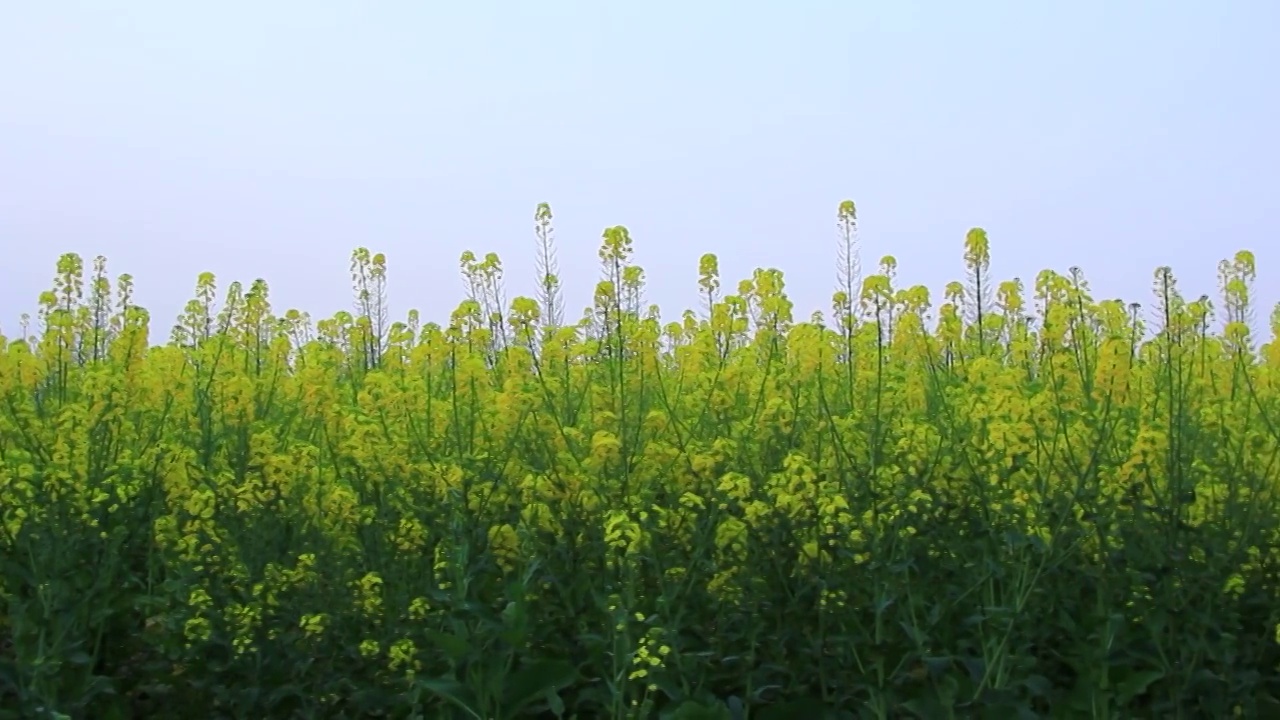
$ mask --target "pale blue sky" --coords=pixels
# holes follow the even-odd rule
[[[1153,268],[1172,264],[1188,297],[1215,292],[1216,263],[1243,247],[1258,255],[1258,325],[1280,298],[1280,214],[1275,201],[1280,163],[1280,3],[1263,1],[889,2],[431,2],[427,0],[222,2],[8,0],[0,11],[0,327],[12,337],[19,313],[32,310],[62,251],[108,255],[113,273],[130,272],[163,340],[202,270],[213,270],[221,282],[267,278],[277,310],[298,307],[320,317],[349,306],[348,253],[359,244],[389,254],[393,311],[420,308],[425,319],[444,321],[463,295],[456,262],[463,249],[499,252],[507,266],[509,295],[533,294],[534,205],[553,204],[571,320],[591,300],[602,228],[627,224],[650,282],[648,297],[671,319],[695,303],[698,255],[718,252],[729,289],[759,265],[784,269],[799,318],[828,307],[834,280],[835,206],[846,197],[859,203],[866,270],[887,253],[898,257],[901,284],[927,283],[938,302],[945,282],[963,278],[962,239],[972,225],[989,230],[996,278],[1019,276],[1030,287],[1039,269],[1083,266],[1098,296],[1149,302]]]

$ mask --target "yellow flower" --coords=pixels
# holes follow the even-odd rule
[[[377,572],[370,572],[355,582],[356,596],[356,606],[367,616],[376,616],[382,608],[382,590],[383,580]]]
[[[495,560],[504,572],[510,572],[515,568],[519,555],[519,537],[514,527],[508,523],[497,526],[491,527],[488,533],[489,541],[489,549],[493,553]]]
[[[388,651],[389,668],[394,671],[403,669],[407,674],[412,675],[423,666],[417,658],[417,649],[415,643],[410,639],[406,638],[395,641],[390,647]]]
[[[304,614],[299,623],[300,628],[304,631],[304,636],[309,637],[313,637],[323,634],[327,626],[328,620],[328,615],[324,613],[317,613],[315,614]]]
[[[208,640],[212,634],[212,626],[209,620],[203,617],[196,617],[187,620],[184,626],[184,637],[186,638],[188,647],[195,643]]]
[[[410,619],[417,621],[424,620],[427,616],[431,609],[429,601],[423,597],[417,597],[412,600],[408,612]]]

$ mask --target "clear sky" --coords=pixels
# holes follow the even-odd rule
[[[799,319],[828,306],[835,279],[835,211],[842,198],[858,202],[865,269],[894,254],[901,284],[926,283],[939,303],[945,282],[963,278],[962,241],[972,225],[989,230],[995,278],[1021,277],[1030,288],[1038,271],[1082,266],[1097,295],[1150,303],[1152,271],[1171,264],[1187,297],[1216,293],[1216,263],[1244,247],[1258,255],[1258,326],[1280,298],[1280,86],[1280,3],[1271,1],[877,2],[669,2],[346,0],[247,2],[12,0],[0,4],[0,327],[9,335],[51,281],[58,254],[107,255],[113,273],[130,272],[163,340],[202,270],[215,271],[221,283],[267,278],[278,312],[294,306],[320,317],[351,306],[347,261],[356,245],[388,253],[393,312],[419,308],[426,320],[443,321],[463,297],[457,262],[462,250],[497,251],[506,263],[508,296],[534,293],[533,208],[544,200],[554,208],[570,320],[588,303],[599,274],[596,253],[605,226],[628,225],[649,280],[648,296],[671,319],[696,303],[697,257],[717,252],[728,289],[758,266],[784,270]]]

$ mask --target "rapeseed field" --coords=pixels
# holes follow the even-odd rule
[[[899,287],[891,256],[864,277],[858,258],[856,208],[840,205],[837,288],[829,312],[795,318],[779,269],[761,269],[735,286],[723,283],[713,254],[699,264],[701,307],[667,319],[647,304],[626,228],[605,230],[593,303],[578,322],[566,319],[549,206],[536,210],[538,297],[506,299],[499,257],[464,254],[466,297],[445,321],[392,320],[387,309],[388,259],[361,248],[350,257],[355,307],[327,318],[273,310],[266,281],[225,286],[205,273],[173,330],[133,302],[133,279],[66,254],[35,315],[0,347],[0,718],[805,718],[1265,717],[1280,710],[1280,307],[1264,340],[1249,296],[1257,271],[1248,251],[1222,261],[1217,298],[1184,299],[1169,268],[1158,269],[1143,305],[1093,297],[1082,270],[1044,271],[1029,285],[990,278],[987,234],[971,229],[962,247],[967,276],[936,300],[925,287]]]

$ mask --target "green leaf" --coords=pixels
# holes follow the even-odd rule
[[[1117,700],[1122,706],[1127,705],[1130,701],[1146,692],[1147,688],[1153,683],[1164,677],[1164,672],[1159,670],[1136,671],[1116,684],[1116,692]]]
[[[421,679],[414,684],[416,688],[427,691],[434,695],[452,703],[477,720],[486,720],[476,707],[477,702],[472,691],[457,681],[449,678]]]
[[[82,650],[77,650],[70,655],[68,662],[73,665],[82,666],[88,665],[93,662],[93,658],[87,653]]]
[[[727,704],[730,714],[731,720],[742,720],[745,716],[745,707],[741,698],[736,695],[728,697]]]
[[[456,635],[431,630],[427,630],[425,634],[428,640],[441,650],[455,662],[465,659],[470,652],[470,644],[464,639]]]
[[[502,634],[504,640],[514,646],[520,646],[524,644],[528,634],[528,623],[527,612],[524,604],[513,601],[508,603],[500,615],[503,627]]]
[[[676,709],[669,714],[663,714],[667,720],[731,720],[731,714],[726,705],[718,704],[709,706],[705,704],[691,700],[680,704]]]
[[[914,698],[903,702],[901,707],[911,713],[916,717],[925,720],[948,717],[947,710],[939,700],[933,695]]]
[[[273,689],[266,697],[265,702],[268,707],[274,707],[283,702],[290,699],[299,700],[305,700],[306,696],[302,690],[296,684],[284,684]]]
[[[102,714],[103,720],[127,720],[131,716],[126,709],[124,701],[120,699],[115,699],[107,704]]]
[[[812,698],[805,698],[766,706],[752,713],[752,717],[761,720],[794,720],[800,718],[819,720],[828,717],[831,712],[831,708],[819,700]]]
[[[508,718],[514,717],[526,706],[537,699],[550,693],[555,693],[573,683],[577,676],[575,668],[568,662],[553,660],[541,660],[526,665],[510,677],[503,692],[503,715]]]
[[[979,658],[963,658],[961,662],[967,672],[969,677],[972,682],[976,683],[980,682],[986,673],[986,664],[984,660]]]
[[[986,720],[1035,720],[1040,716],[1033,711],[1023,703],[1004,702],[980,706],[980,717]]]
[[[665,673],[656,673],[645,679],[651,684],[655,686],[671,700],[677,703],[685,699],[685,692],[678,682]]]
[[[557,691],[549,691],[545,697],[549,710],[558,718],[563,718],[566,708],[563,700]]]
[[[1047,697],[1053,689],[1052,683],[1042,675],[1034,674],[1029,676],[1023,681],[1023,685],[1026,687],[1033,697]]]
[[[926,657],[922,659],[923,663],[932,677],[936,677],[940,676],[949,671],[954,666],[955,658],[948,656],[941,657]]]
[[[752,701],[757,703],[765,701],[765,695],[773,692],[777,692],[783,689],[783,685],[773,684],[758,686],[753,692],[751,696]]]

